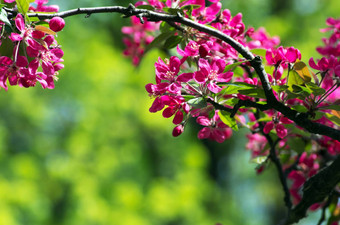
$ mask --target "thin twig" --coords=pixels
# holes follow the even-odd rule
[[[270,135],[271,134],[268,134],[264,133],[264,124],[260,121],[259,126],[261,134],[265,137],[270,147],[270,150],[269,157],[274,164],[276,168],[279,178],[284,194],[284,201],[287,208],[287,215],[289,215],[292,207],[292,201],[291,203],[290,193],[287,182],[287,178],[283,170],[282,165],[278,157],[277,156],[276,150],[276,146],[279,142],[282,139],[278,138],[274,141]],[[256,119],[259,119],[259,108],[255,114]]]
[[[208,97],[207,102],[212,104],[215,108],[215,109],[228,112],[231,113],[232,113],[233,109],[229,108],[226,107],[216,102],[209,98]]]
[[[287,177],[290,173],[291,172],[294,170],[295,170],[299,169],[297,167],[301,157],[301,153],[300,155],[299,153],[294,163],[284,171],[285,177]]]
[[[240,108],[244,106],[247,107],[253,107],[262,111],[265,111],[273,108],[268,105],[269,104],[261,104],[248,100],[239,100],[237,104],[234,107],[231,113],[230,117],[234,117],[237,112],[239,109]]]

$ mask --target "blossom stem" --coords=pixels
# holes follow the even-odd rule
[[[19,41],[15,47],[14,58],[14,63],[18,62],[17,61],[17,59],[19,51],[20,41]]]
[[[317,102],[316,104],[318,105],[322,102],[331,94],[340,86],[338,83],[336,83],[329,89],[328,89],[326,93],[322,96],[320,98]]]

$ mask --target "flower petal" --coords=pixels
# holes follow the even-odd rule
[[[193,75],[195,74],[192,73],[183,73],[179,75],[176,80],[179,82],[185,82],[185,83],[193,79]]]

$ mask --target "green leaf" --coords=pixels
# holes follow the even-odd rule
[[[293,85],[305,85],[305,84],[310,82],[311,80],[312,75],[307,66],[304,62],[300,61],[299,61],[294,64],[293,69],[289,71],[289,74],[287,84],[289,86],[289,90],[292,91],[293,91]]]
[[[268,50],[260,48],[256,48],[249,51],[251,52],[255,55],[260,56],[264,58],[265,58],[266,54],[266,51]]]
[[[252,97],[266,99],[266,97],[263,89],[257,88],[252,88],[254,89],[239,90],[239,92],[240,94]]]
[[[9,20],[8,21],[7,13],[2,7],[0,10],[0,21],[4,22],[6,25],[11,26],[11,24]]]
[[[302,96],[307,97],[311,95],[312,93],[312,92],[309,88],[299,85],[292,85],[293,92]]]
[[[273,120],[273,118],[266,115],[265,117],[262,117],[256,121],[260,122],[268,122]]]
[[[289,144],[290,149],[298,153],[303,153],[305,150],[306,145],[304,141],[300,137],[297,137],[293,138],[289,138],[287,141],[288,146]]]
[[[26,17],[26,15],[28,11],[29,7],[29,3],[31,3],[27,0],[16,0],[18,11]]]
[[[243,69],[241,67],[237,67],[233,69],[233,74],[234,72],[233,77],[235,78],[239,77],[243,77],[244,72],[245,73]]]
[[[196,98],[195,96],[189,95],[183,95],[181,96],[185,98],[184,99],[187,103],[188,100]]]
[[[140,5],[136,7],[136,8],[140,9],[144,9],[154,11],[155,9],[153,6],[149,5]]]
[[[187,101],[187,103],[191,106],[195,108],[203,108],[207,106],[207,102],[206,102],[205,98],[201,97],[196,97],[198,98],[194,98]]]
[[[246,61],[238,61],[240,62],[236,62],[232,64],[227,65],[224,70],[224,72],[232,71],[238,66],[245,62],[248,62]]]
[[[308,112],[308,110],[305,106],[301,105],[296,105],[292,106],[292,108],[293,109],[299,112],[304,113]]]
[[[256,157],[250,160],[251,163],[254,163],[262,165],[264,163],[268,160],[268,156],[259,156],[257,157]]]
[[[289,153],[285,153],[287,152],[283,153],[281,152],[279,155],[279,156],[281,163],[285,164],[288,163],[291,156],[291,154]]]
[[[311,90],[313,95],[315,96],[319,96],[322,95],[326,92],[325,89],[324,89],[320,87],[314,83],[310,82],[309,82],[305,84],[307,88],[308,87]]]
[[[318,108],[320,109],[332,109],[333,110],[340,111],[340,105],[327,105],[329,106],[324,106]]]
[[[218,114],[222,122],[231,128],[235,131],[239,130],[238,129],[237,123],[235,119],[230,117],[230,113],[225,111],[219,111]]]
[[[29,17],[29,18],[31,22],[36,22],[41,20],[37,17]]]
[[[244,89],[249,89],[253,87],[249,87],[242,84],[244,83],[239,84],[235,83],[221,83],[222,85],[226,85],[226,88],[225,88],[219,93],[223,95],[234,94],[238,93],[238,91]]]
[[[243,82],[234,82],[234,84],[241,85],[244,87],[245,87],[245,89],[257,88],[258,86],[251,84],[250,84]]]
[[[184,39],[180,36],[175,35],[177,36],[172,36],[167,39],[164,44],[164,48],[169,49],[171,49],[177,46],[177,45]]]
[[[286,90],[287,96],[286,95],[286,100],[291,99],[297,99],[295,98],[301,99],[305,99],[305,97],[299,94],[294,93],[289,90]]]
[[[303,61],[298,61],[294,64],[293,69],[296,73],[297,72],[300,77],[306,82],[310,82],[311,80],[312,75],[307,66]]]
[[[286,91],[288,88],[288,86],[286,85],[273,85],[272,88],[274,91],[279,93],[282,92]]]
[[[338,111],[333,110],[332,113],[333,114],[327,113],[325,113],[326,118],[327,118],[334,123],[339,126],[340,126],[340,112]]]
[[[171,26],[166,22],[163,21],[160,25],[160,29],[161,33],[165,33],[175,31],[175,28]]]
[[[181,13],[183,16],[183,11],[181,9],[175,8],[164,7],[163,10],[163,11],[172,15],[178,15],[176,14]]]
[[[310,133],[307,132],[303,130],[298,128],[295,124],[285,124],[285,127],[291,131],[289,132],[296,134],[307,137],[310,137]]]
[[[322,118],[325,114],[324,112],[318,111],[317,112],[316,111],[312,117],[313,120],[318,120]]]
[[[146,46],[145,51],[146,52],[153,48],[161,47],[165,41],[167,39],[173,35],[174,35],[175,32],[173,31],[170,32],[162,33],[155,38],[150,44]]]
[[[34,24],[37,25],[44,26],[49,28],[49,23],[45,21],[41,20],[42,21],[37,20],[40,21]],[[32,21],[32,18],[29,19]]]
[[[300,76],[296,71],[292,70],[289,73],[287,84],[290,87],[288,88],[290,91],[294,91],[293,90],[292,86],[295,85],[301,85],[305,84],[305,80],[302,78]]]
[[[181,7],[182,10],[188,10],[197,9],[203,6],[196,4],[189,4],[191,5],[186,5]]]

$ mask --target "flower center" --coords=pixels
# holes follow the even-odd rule
[[[218,77],[217,71],[215,70],[210,70],[209,72],[208,79],[211,80],[216,80]]]
[[[175,74],[175,73],[171,71],[167,71],[165,75],[165,78],[170,81],[174,80]]]

